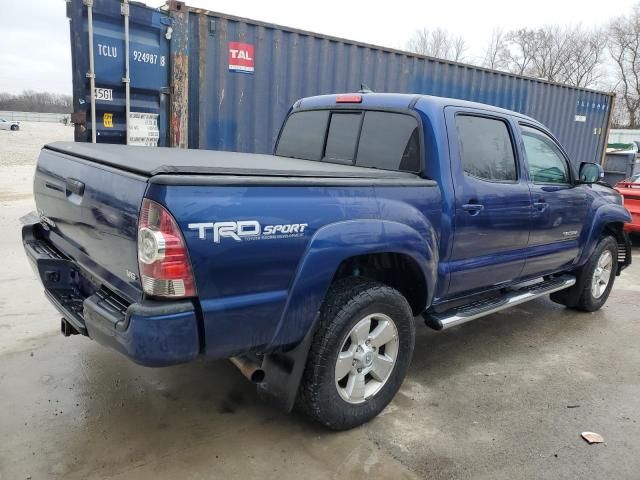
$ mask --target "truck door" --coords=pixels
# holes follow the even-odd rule
[[[449,297],[508,283],[520,278],[524,267],[530,227],[531,199],[524,169],[517,156],[515,126],[509,116],[481,110],[447,107],[446,112],[455,206],[453,243],[448,268],[450,275]]]
[[[585,187],[574,183],[568,160],[561,148],[554,139],[545,132],[537,128],[522,124],[520,130],[527,166],[532,202],[531,234],[529,239],[528,256],[523,274],[527,276],[542,275],[560,270],[572,263],[579,254],[579,240],[590,206],[590,197],[586,194]]]

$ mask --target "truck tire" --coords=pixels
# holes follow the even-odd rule
[[[568,307],[588,312],[592,312],[601,308],[606,302],[613,286],[617,270],[617,242],[612,236],[605,236],[598,243],[590,259],[577,273],[577,281],[575,286],[551,295],[551,299]]]
[[[413,354],[415,338],[415,326],[411,309],[406,299],[396,290],[383,284],[366,279],[353,277],[335,282],[330,289],[321,310],[318,325],[310,350],[301,382],[298,400],[299,407],[315,420],[334,430],[344,430],[363,424],[377,416],[390,402],[403,382]]]

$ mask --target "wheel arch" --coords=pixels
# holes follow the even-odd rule
[[[603,236],[608,235],[612,236],[616,241],[618,245],[618,270],[615,274],[619,275],[622,269],[629,265],[631,261],[631,252],[628,237],[624,230],[624,223],[630,221],[630,216],[623,206],[612,204],[607,204],[601,206],[596,210],[591,223],[591,227],[586,237],[584,247],[577,263],[580,267],[586,264],[586,263],[593,253],[598,243]]]
[[[396,283],[392,286],[405,295],[414,311],[426,309],[432,300],[437,274],[438,252],[435,232],[430,224],[425,235],[410,226],[392,221],[370,220],[353,220],[332,224],[319,229],[312,239],[300,263],[290,288],[287,302],[269,348],[295,344],[301,341],[313,325],[332,282],[355,272],[355,268],[378,277],[373,279],[380,281],[382,277]],[[417,286],[411,287],[402,281],[394,266],[404,269],[424,289],[423,297],[417,293]]]
[[[349,257],[341,262],[332,280],[331,284],[343,278],[354,277],[362,277],[377,281],[398,290],[407,300],[415,317],[426,309],[428,298],[427,281],[421,268],[417,261],[407,253],[390,252],[370,253]]]

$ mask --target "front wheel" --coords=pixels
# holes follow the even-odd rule
[[[19,126],[17,125],[13,125],[10,127],[11,131],[17,131],[19,130]]]
[[[576,285],[570,289],[552,294],[552,300],[563,303],[569,307],[584,311],[591,312],[598,310],[606,303],[614,283],[617,271],[617,242],[612,236],[606,236],[601,239],[596,247],[590,260],[579,270]],[[570,303],[567,298],[574,298]]]
[[[415,327],[411,309],[406,299],[396,290],[383,284],[360,278],[348,278],[336,282],[331,288],[324,303],[303,376],[298,401],[300,407],[313,418],[328,427],[337,430],[352,428],[371,420],[386,407],[402,384],[413,354],[415,335]]]

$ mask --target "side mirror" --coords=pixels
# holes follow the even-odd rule
[[[580,166],[579,173],[579,180],[581,183],[590,184],[595,183],[599,181],[604,178],[604,171],[601,165],[595,163],[587,162],[582,162]]]

